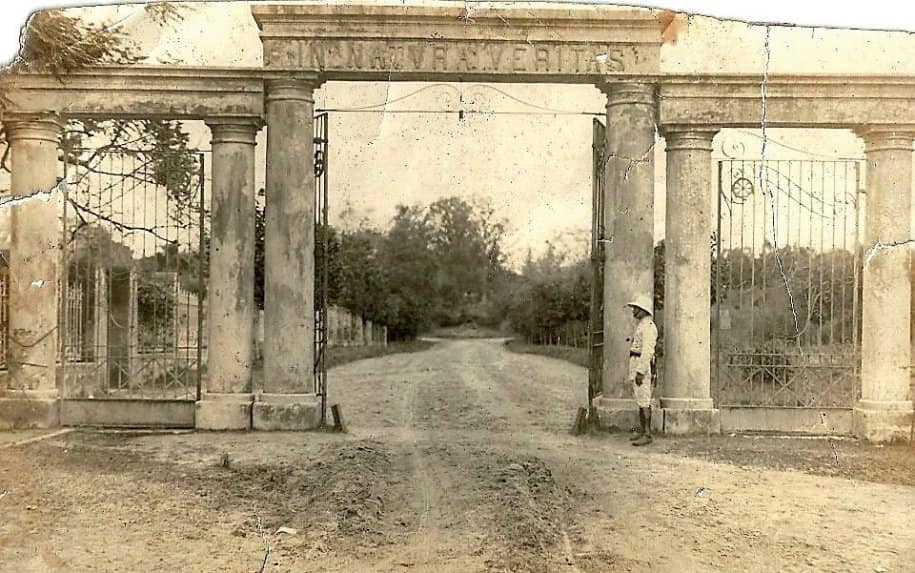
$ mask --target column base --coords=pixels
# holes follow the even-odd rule
[[[712,399],[675,398],[661,397],[660,402],[662,409],[663,433],[673,435],[698,435],[721,434],[720,410],[714,408],[714,403]]]
[[[265,393],[256,395],[252,411],[252,426],[255,430],[278,431],[302,431],[316,429],[320,426],[320,398],[315,394],[269,394]]]
[[[252,426],[252,414],[253,394],[239,393],[214,393],[203,395],[201,400],[196,402],[195,411],[195,429],[202,430],[222,431],[239,430],[250,430]]]
[[[853,431],[855,435],[870,442],[881,443],[906,442],[911,441],[913,417],[913,405],[912,401],[881,402],[866,400],[860,400],[853,412]]]
[[[694,435],[721,434],[720,410],[713,408],[713,400],[679,399],[660,398],[660,402],[652,399],[652,430],[658,434],[677,435]],[[598,415],[599,428],[611,431],[633,431],[639,429],[638,407],[634,399],[610,399],[601,397],[593,401]]]
[[[639,420],[638,407],[634,399],[605,398],[600,396],[593,401],[598,417],[598,424],[601,429],[611,431],[622,431],[626,432],[638,430],[640,425]],[[656,400],[652,400],[652,432],[661,433],[663,428],[663,417],[660,413],[660,409]]]
[[[57,390],[43,391],[17,390],[1,390],[0,395],[0,430],[25,429],[42,429],[60,427],[60,410]]]

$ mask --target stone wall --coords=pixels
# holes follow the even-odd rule
[[[330,306],[327,311],[328,347],[349,347],[354,346],[387,345],[387,326],[375,324],[371,321],[366,320],[345,308],[337,306]],[[256,354],[259,360],[262,356],[262,352],[264,337],[264,320],[262,309],[256,319],[255,338]]]

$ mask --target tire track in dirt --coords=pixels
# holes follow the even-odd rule
[[[416,535],[419,544],[414,546],[414,553],[409,561],[425,565],[433,561],[434,555],[432,550],[433,544],[429,542],[437,536],[436,515],[438,511],[436,488],[430,476],[430,467],[420,447],[420,437],[415,424],[419,380],[408,381],[409,387],[405,389],[401,415],[402,419],[400,430],[403,443],[409,448],[407,452],[413,483],[417,484],[420,510]]]
[[[469,392],[494,431],[491,442],[492,448],[476,455],[487,462],[484,467],[477,467],[474,474],[481,487],[490,492],[488,498],[499,509],[490,524],[488,535],[496,550],[489,566],[494,571],[579,571],[566,527],[570,520],[578,493],[573,484],[562,484],[555,479],[548,462],[538,452],[542,445],[552,444],[564,410],[572,410],[572,392],[562,400],[549,400],[547,412],[537,403],[544,401],[536,377],[528,378],[529,387],[520,392],[509,383],[513,379],[524,381],[521,370],[499,340],[458,341],[449,346],[451,358],[462,366],[456,369],[456,382]]]

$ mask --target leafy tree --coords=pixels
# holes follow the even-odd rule
[[[420,207],[400,206],[397,210],[391,229],[387,232],[380,246],[379,256],[383,277],[384,290],[382,322],[388,326],[390,336],[394,339],[411,339],[430,326],[436,289],[435,276],[438,262],[434,251],[431,247],[434,230]]]
[[[196,174],[198,167],[196,152],[188,147],[188,137],[178,121],[158,120],[81,120],[68,120],[65,126],[61,144],[63,161],[77,168],[83,179],[93,174],[126,179],[165,187],[176,203],[174,217],[187,212],[184,208],[196,190]],[[142,56],[127,36],[114,27],[87,23],[60,10],[45,10],[34,13],[27,24],[18,56],[4,74],[31,72],[50,73],[62,79],[67,75],[96,65],[137,63]],[[181,20],[184,8],[166,2],[148,4],[142,9],[148,18],[162,26]],[[0,125],[0,169],[9,170],[9,149],[4,128]],[[72,205],[78,214],[100,216],[89,207],[93,200]],[[126,154],[134,160],[123,162],[109,161],[111,154]],[[9,108],[8,98],[0,92],[0,115]],[[125,227],[124,222],[109,217],[106,222],[115,227]]]

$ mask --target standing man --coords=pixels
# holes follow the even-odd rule
[[[626,304],[632,309],[633,317],[638,321],[635,328],[630,349],[628,379],[632,383],[634,395],[639,409],[640,431],[632,440],[633,446],[642,446],[652,443],[651,425],[652,362],[655,354],[658,331],[652,319],[652,307],[651,300],[646,296],[641,296]]]

